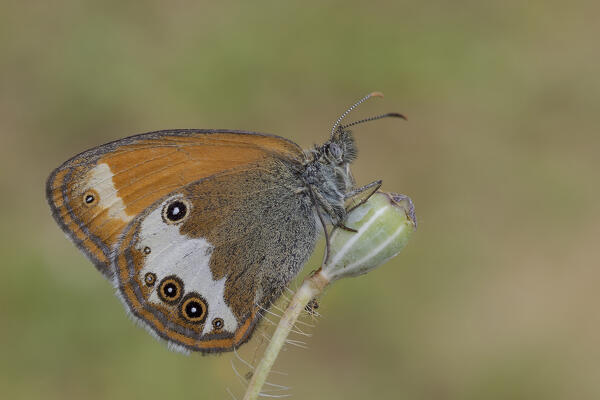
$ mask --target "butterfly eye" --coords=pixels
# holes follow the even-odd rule
[[[147,286],[154,286],[154,285],[156,281],[156,275],[153,273],[149,272],[145,274],[144,280]]]
[[[180,312],[183,317],[189,322],[196,323],[204,323],[207,313],[207,303],[201,296],[196,293],[189,293],[183,301],[180,307]]]
[[[181,298],[183,291],[183,282],[177,276],[172,275],[167,277],[162,280],[159,286],[158,295],[161,300],[168,304],[175,304]]]
[[[84,193],[83,197],[82,197],[84,205],[88,207],[91,207],[95,205],[99,201],[99,197],[96,191],[91,189]]]
[[[178,199],[171,202],[167,203],[163,209],[162,215],[163,219],[166,223],[173,224],[182,222],[189,212],[190,206],[189,202],[182,199]]]
[[[212,320],[212,324],[214,329],[217,330],[217,331],[222,329],[224,325],[224,323],[223,319],[219,318],[216,318]]]
[[[340,147],[337,143],[331,143],[329,146],[329,151],[332,156],[337,160],[341,160],[342,156],[342,151]]]

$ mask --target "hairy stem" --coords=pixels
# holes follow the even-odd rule
[[[265,351],[261,360],[255,370],[243,399],[246,400],[253,400],[257,399],[275,361],[297,319],[308,303],[322,292],[330,281],[322,275],[320,269],[306,278],[291,300],[286,310],[281,318],[268,346]]]

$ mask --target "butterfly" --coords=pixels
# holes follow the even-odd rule
[[[278,136],[237,130],[165,130],[136,135],[99,146],[74,156],[52,172],[47,181],[47,199],[56,222],[74,243],[113,284],[128,313],[152,334],[167,341],[171,348],[180,351],[221,352],[233,350],[248,341],[263,313],[299,272],[313,251],[320,235],[324,233],[328,247],[327,224],[344,228],[348,199],[381,186],[381,180],[356,189],[349,167],[358,154],[349,126],[386,117],[405,117],[394,112],[342,125],[343,118],[361,103],[380,93],[372,93],[358,101],[337,120],[326,143],[305,151],[293,142]]]

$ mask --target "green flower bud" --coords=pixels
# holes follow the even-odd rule
[[[362,275],[376,268],[398,254],[405,245],[417,226],[413,203],[408,196],[392,193],[377,192],[369,198],[367,202],[352,210],[345,221],[347,227],[357,230],[357,232],[352,232],[337,228],[330,237],[330,254],[328,263],[322,269],[321,274],[330,282],[345,277]]]

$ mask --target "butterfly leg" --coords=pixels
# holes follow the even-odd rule
[[[351,198],[369,189],[374,188],[375,188],[374,191],[378,190],[381,186],[382,184],[382,180],[379,180],[372,182],[359,188],[356,188],[348,192],[344,197],[347,199]]]
[[[359,188],[355,189],[345,195],[346,199],[350,199],[353,197],[370,190],[370,192],[355,205],[346,210],[346,215],[358,207],[367,202],[370,197],[381,187],[382,181],[378,180],[370,183]],[[358,231],[345,225],[343,220],[335,225],[335,228],[340,228],[350,232],[357,233]]]
[[[350,199],[367,191],[370,192],[356,204],[348,209],[345,213],[349,213],[358,207],[366,203],[372,195],[376,193],[382,185],[382,180],[377,180],[361,187],[348,192],[345,196],[346,199]]]
[[[334,225],[336,225],[345,218],[346,214],[346,209],[342,206],[337,206],[330,203],[321,193],[321,192],[312,185],[309,185],[310,189],[314,196],[315,202],[316,200],[315,206],[320,206],[330,218],[330,222]]]
[[[341,222],[335,226],[337,227],[347,231],[354,233],[355,233],[359,232],[355,229],[349,227],[345,225]]]
[[[328,262],[329,258],[330,250],[330,240],[329,235],[325,221],[321,213],[319,205],[317,201],[317,195],[313,189],[312,185],[308,186],[308,190],[314,205],[318,217],[322,225],[325,238],[326,247],[322,263],[323,266]]]

